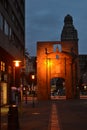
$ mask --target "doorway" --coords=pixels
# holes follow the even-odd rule
[[[54,77],[56,78],[52,78],[50,82],[51,90],[51,99],[55,99],[53,98],[57,99],[64,98],[66,97],[66,92],[65,83],[65,79],[61,77]]]

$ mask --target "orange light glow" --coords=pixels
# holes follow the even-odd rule
[[[32,75],[32,79],[35,79],[35,75]]]
[[[52,60],[48,59],[47,60],[46,62],[45,60],[45,64],[49,67],[51,67],[53,63]]]
[[[52,61],[50,60],[48,60],[48,67],[52,66]]]
[[[12,62],[16,63],[15,64],[15,67],[19,67],[19,63],[22,61],[16,60]]]

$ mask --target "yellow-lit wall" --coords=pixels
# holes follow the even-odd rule
[[[57,50],[54,53],[53,49],[53,45],[56,44],[60,44],[60,42],[38,42],[37,45],[37,85],[38,89],[37,93],[38,95],[38,100],[47,100],[51,98],[50,95],[51,90],[50,83],[51,78],[58,77],[64,78],[65,80],[66,94],[66,98],[69,99],[74,98],[76,94],[76,82],[77,82],[76,80],[77,76],[75,72],[79,71],[78,70],[78,67],[76,70],[75,65],[76,64],[78,63],[75,60],[72,64],[73,58],[69,52],[66,52],[65,54],[64,49],[61,52]],[[57,60],[56,55],[58,55],[58,59]],[[46,51],[47,48],[47,53]],[[72,44],[71,45],[72,47]],[[63,49],[63,46],[62,47]]]
[[[7,83],[1,83],[1,105],[7,104]]]

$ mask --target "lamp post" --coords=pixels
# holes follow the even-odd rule
[[[13,103],[13,101],[16,103],[17,98],[15,94],[17,94],[15,92],[17,89],[15,85],[16,85],[15,80],[16,82],[16,75],[15,77],[16,72],[15,74],[15,68],[20,66],[19,65],[19,64],[21,61],[16,60],[12,62],[14,63],[13,70],[13,79],[14,79],[13,83],[12,92],[12,103],[10,104],[8,114],[8,121],[7,130],[19,130],[19,120],[18,113],[18,109],[17,105]]]
[[[16,79],[16,68],[19,68],[20,64],[21,61],[19,60],[14,60],[13,63],[14,63],[13,66],[13,84],[12,91],[13,89],[12,97],[12,101],[16,101],[14,102],[17,103],[17,99],[18,101],[17,96],[15,92],[16,90],[17,92]]]
[[[35,75],[33,74],[31,75],[32,81],[32,107],[35,107],[34,97],[35,95],[34,85]]]

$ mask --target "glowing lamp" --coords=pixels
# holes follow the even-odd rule
[[[35,75],[32,75],[32,79],[35,79]]]
[[[19,60],[14,60],[13,62],[15,63],[15,67],[19,67],[19,65],[21,61]]]

